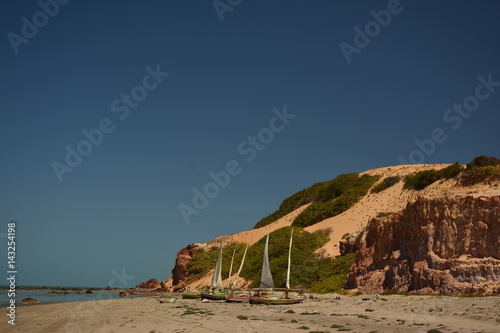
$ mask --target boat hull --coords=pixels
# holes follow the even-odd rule
[[[201,298],[201,294],[199,293],[183,293],[182,295],[182,299],[197,299]]]
[[[226,300],[226,295],[224,294],[217,294],[201,293],[201,299],[205,299],[217,301],[222,301]]]
[[[252,304],[256,304],[277,305],[283,305],[294,304],[299,303],[305,300],[305,297],[293,297],[289,298],[269,297],[250,297],[249,299],[249,303]]]
[[[249,301],[249,296],[229,296],[226,298],[226,302],[231,303],[248,303]]]

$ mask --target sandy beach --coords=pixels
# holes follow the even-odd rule
[[[155,296],[94,301],[22,306],[16,309],[16,326],[7,324],[6,308],[3,311],[0,332],[42,332],[46,333],[69,332],[75,333],[84,332],[141,332],[145,333],[190,332],[288,332],[292,331],[305,332],[335,332],[339,331],[360,332],[492,332],[498,332],[500,328],[500,297],[463,298],[459,297],[409,296],[396,295],[382,296],[377,300],[371,300],[369,296],[316,295],[300,304],[281,306],[275,306],[240,304],[230,304],[218,302],[202,303],[198,300],[182,300],[178,295]],[[173,297],[176,301],[170,302]]]

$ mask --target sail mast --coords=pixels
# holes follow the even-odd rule
[[[219,254],[213,276],[212,281],[212,286],[221,288],[223,287],[221,274],[222,258],[222,247],[220,244],[220,249]]]
[[[249,246],[247,244],[241,263],[239,269],[236,275],[234,283],[232,287],[234,288],[237,284],[241,270],[242,270],[243,264],[245,260],[246,254]]]
[[[292,240],[293,236],[293,232],[294,228],[292,227],[291,237],[290,238],[289,251],[288,262],[288,266],[286,282],[286,288],[289,289],[290,289],[290,276],[291,258]]]
[[[269,232],[270,227],[269,226],[264,251],[263,262],[261,275],[260,288],[274,288],[274,285],[270,267],[268,255]]]
[[[231,277],[233,264],[235,252],[236,250],[236,246],[235,246],[232,257],[230,267],[227,286],[228,288],[231,283]]]

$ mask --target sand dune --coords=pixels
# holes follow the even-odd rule
[[[330,240],[321,248],[315,251],[324,256],[335,256],[340,255],[339,242],[345,234],[351,234],[364,229],[370,219],[375,218],[379,212],[397,212],[405,208],[408,203],[416,200],[419,196],[431,199],[447,197],[464,196],[500,195],[500,186],[480,184],[469,187],[456,186],[456,179],[438,181],[419,191],[403,190],[404,180],[381,192],[373,194],[369,193],[350,209],[339,215],[324,220],[306,228],[305,231],[314,232],[323,229],[328,229]],[[284,216],[268,226],[250,230],[226,236],[221,236],[207,243],[198,243],[199,247],[208,249],[221,243],[225,246],[235,243],[244,243],[252,245],[267,234],[268,230],[273,231],[291,225],[293,221],[310,204],[307,204]],[[380,182],[387,177],[399,176],[403,179],[407,174],[433,169],[438,170],[449,166],[451,164],[418,164],[414,165],[401,165],[378,168],[366,171],[359,175],[381,175]],[[187,286],[191,288],[210,284],[213,270],[203,277]]]

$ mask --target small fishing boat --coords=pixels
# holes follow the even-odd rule
[[[201,298],[201,293],[199,292],[186,292],[181,294],[182,295],[182,299],[197,299]]]
[[[226,302],[231,303],[229,302],[240,303],[248,303],[249,301],[249,295],[247,294],[231,294],[226,296]]]
[[[283,305],[300,303],[306,299],[305,296],[301,295],[294,297],[289,297],[290,287],[290,277],[291,255],[293,232],[293,227],[292,230],[289,247],[288,266],[286,282],[286,287],[282,296],[278,296],[274,294],[267,294],[265,295],[260,291],[265,290],[274,290],[274,285],[269,263],[268,252],[269,232],[268,232],[265,245],[260,287],[255,295],[249,297],[249,304]]]
[[[299,303],[305,300],[306,299],[303,295],[295,297],[289,297],[285,296],[272,296],[250,297],[249,299],[249,303],[252,304],[256,304],[277,305],[286,305]]]
[[[242,292],[236,291],[234,289],[237,285],[238,281],[245,259],[248,248],[248,244],[245,250],[241,263],[233,284],[231,285],[229,276],[228,285],[227,287],[233,289],[228,294],[226,298],[226,302],[247,303],[249,300],[249,295]],[[232,263],[231,261],[231,266],[229,275],[231,277]],[[234,252],[233,254],[233,259],[234,257]]]
[[[200,295],[200,296],[202,300],[205,299],[216,301],[222,301],[226,300],[226,293],[222,292],[202,292]]]
[[[201,300],[205,299],[217,301],[226,300],[226,293],[221,290],[223,287],[221,274],[222,260],[222,246],[220,246],[219,253],[214,272],[212,280],[211,290],[207,292],[203,292],[200,294]],[[217,292],[217,287],[219,289]]]

